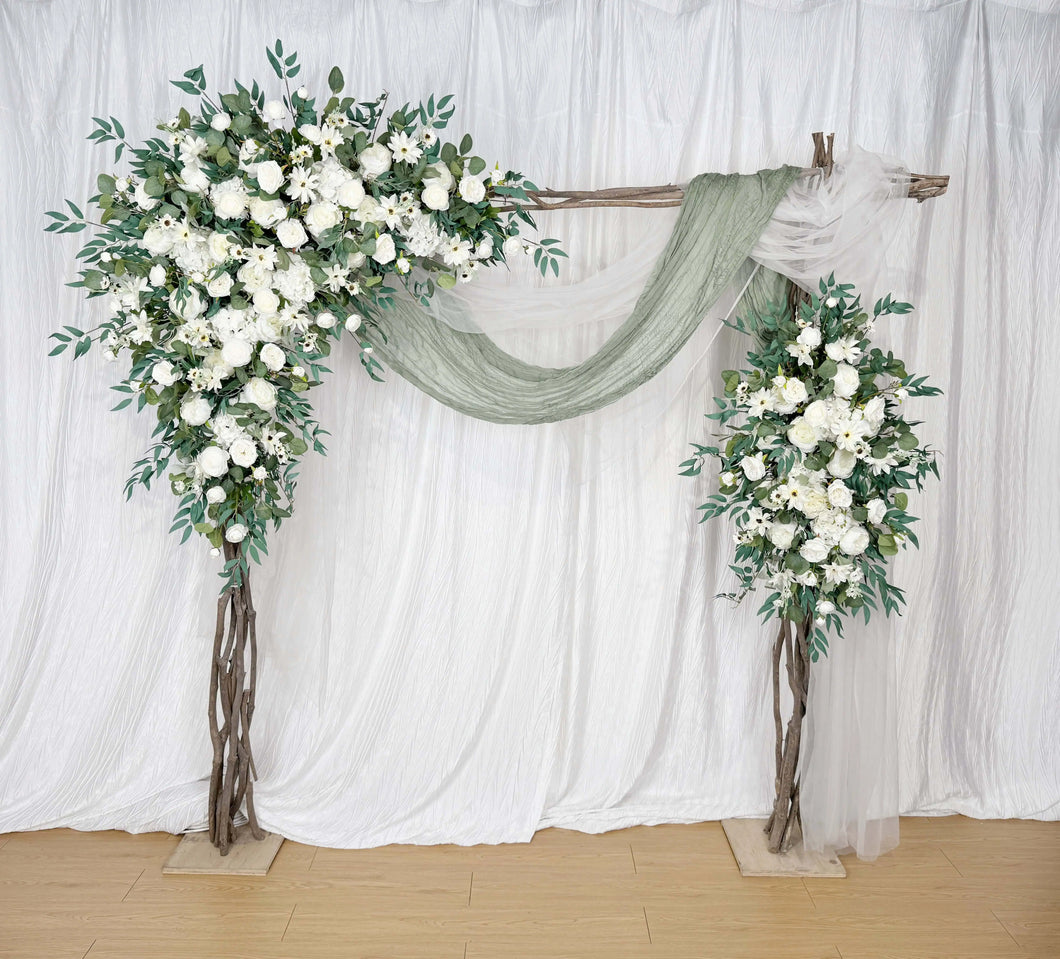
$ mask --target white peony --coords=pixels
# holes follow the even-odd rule
[[[799,333],[797,340],[799,344],[809,348],[814,349],[820,345],[822,338],[820,330],[816,327],[808,326]]]
[[[207,246],[210,255],[216,264],[221,264],[228,260],[232,244],[227,234],[216,232],[212,232],[207,241]]]
[[[340,223],[342,219],[342,214],[337,205],[329,200],[324,200],[313,204],[308,209],[304,217],[306,226],[311,234],[315,237]]]
[[[844,479],[850,476],[857,462],[857,457],[853,452],[837,448],[827,466],[828,472],[833,476],[840,479]]]
[[[189,393],[180,405],[180,416],[188,425],[197,426],[204,424],[210,417],[212,413],[212,404],[199,393]]]
[[[253,221],[264,227],[273,227],[287,218],[287,207],[280,199],[265,200],[258,197],[250,199],[249,206],[250,217]]]
[[[340,205],[349,209],[355,209],[361,204],[365,197],[365,193],[361,179],[350,179],[342,184],[338,189],[336,193],[336,200]]]
[[[259,355],[262,362],[270,371],[277,372],[282,369],[286,363],[287,359],[286,355],[280,347],[273,343],[268,343],[261,348]]]
[[[272,121],[278,121],[284,118],[286,110],[281,100],[270,100],[265,103],[263,111],[263,117],[267,122]]]
[[[832,418],[833,414],[831,406],[827,401],[821,400],[815,400],[806,407],[803,413],[805,420],[819,432],[823,432],[828,426]]]
[[[233,285],[233,280],[231,275],[227,273],[223,273],[211,281],[207,284],[207,292],[213,297],[225,297],[229,295]]]
[[[257,458],[257,450],[254,442],[250,437],[244,436],[234,440],[231,445],[229,451],[232,461],[237,465],[243,467],[248,467],[253,465]]]
[[[314,318],[316,325],[323,329],[330,329],[334,327],[336,323],[336,319],[334,315],[327,311],[323,311]]]
[[[164,360],[155,364],[152,370],[152,380],[157,384],[164,387],[169,386],[178,381],[181,377],[179,370],[175,369],[170,361]]]
[[[385,213],[381,205],[372,196],[366,196],[358,206],[354,214],[355,219],[363,223],[382,223],[385,219]]]
[[[796,534],[798,530],[798,524],[792,522],[788,523],[774,522],[767,533],[769,539],[774,545],[780,549],[787,549],[791,546]]]
[[[810,453],[816,448],[819,438],[818,433],[805,416],[800,416],[792,421],[787,433],[788,441],[805,453]]]
[[[454,187],[455,180],[447,164],[441,161],[437,161],[426,168],[425,173],[425,183],[432,183],[437,182],[448,192]]]
[[[240,182],[240,188],[225,188],[234,181],[230,180],[214,187],[211,191],[211,198],[213,202],[215,214],[222,219],[240,219],[246,215],[248,206],[248,199]]]
[[[299,134],[308,141],[319,146],[322,138],[320,127],[314,124],[305,123],[301,125],[298,129]]]
[[[846,363],[840,363],[833,378],[835,395],[845,399],[851,398],[857,391],[860,381],[858,370]]]
[[[839,545],[840,550],[846,555],[855,556],[863,553],[870,543],[870,536],[866,529],[859,525],[853,525],[843,533]]]
[[[209,189],[210,183],[209,177],[197,162],[183,165],[180,172],[180,182],[187,192],[196,193],[202,193]]]
[[[841,479],[837,479],[830,484],[827,489],[827,495],[829,503],[835,508],[846,509],[850,507],[852,503],[852,492]]]
[[[436,180],[429,180],[421,195],[421,199],[424,205],[431,210],[444,211],[448,209],[449,205],[449,193],[441,183]]]
[[[285,247],[292,249],[300,246],[307,242],[308,236],[301,223],[296,219],[286,219],[276,227],[276,236]]]
[[[363,151],[357,156],[366,179],[374,179],[390,169],[392,161],[391,153],[388,148],[380,144],[374,144]]]
[[[227,495],[224,489],[219,485],[210,486],[206,491],[206,498],[208,503],[213,504],[218,504],[227,500]]]
[[[803,494],[798,505],[799,510],[810,519],[815,518],[829,508],[829,503],[827,497],[823,492],[816,488],[809,488]]]
[[[389,234],[383,234],[377,238],[375,251],[372,255],[372,259],[380,264],[387,264],[395,259],[396,253],[394,242],[392,238]]]
[[[739,466],[749,481],[755,482],[763,478],[765,474],[766,470],[764,459],[764,454],[760,453],[753,456],[746,456],[741,459]]]
[[[264,314],[270,314],[275,313],[279,310],[280,304],[279,298],[273,290],[269,289],[261,289],[254,293],[253,298],[253,306],[260,312]]]
[[[228,526],[225,532],[225,539],[231,543],[238,543],[244,540],[248,532],[248,528],[243,524],[237,523]]]
[[[233,368],[242,367],[249,363],[253,355],[253,348],[247,340],[239,338],[228,339],[221,351],[221,357],[225,364]]]
[[[869,424],[873,435],[877,432],[885,417],[886,402],[884,397],[878,395],[871,398],[865,405],[863,413],[865,421]]]
[[[215,445],[211,445],[203,449],[198,455],[196,460],[199,467],[205,475],[216,478],[223,476],[228,471],[229,455],[224,449]]]
[[[874,524],[878,524],[882,523],[885,517],[887,509],[886,503],[880,498],[873,498],[866,505],[868,517],[868,521]]]
[[[800,548],[799,552],[802,557],[811,563],[821,563],[827,558],[831,550],[831,546],[823,540],[815,537],[806,541]]]
[[[148,227],[143,236],[141,244],[151,255],[164,255],[173,250],[175,239],[172,231],[156,223]]]
[[[458,191],[461,198],[467,202],[472,204],[481,202],[485,197],[486,191],[482,181],[473,176],[467,175],[460,180]]]
[[[277,392],[276,387],[262,378],[254,377],[246,382],[240,397],[240,402],[255,405],[266,411],[274,409],[277,403]]]

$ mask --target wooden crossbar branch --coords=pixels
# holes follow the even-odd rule
[[[680,206],[684,197],[684,187],[674,184],[644,187],[622,187],[588,191],[549,189],[527,192],[534,212],[541,211],[603,207],[622,207],[659,208]],[[948,187],[949,175],[910,174],[908,197],[919,202],[943,195]],[[813,133],[815,154],[812,166],[802,170],[800,176],[830,175],[833,165],[832,150],[835,134],[829,134],[826,142],[822,132]],[[501,210],[510,211],[515,207],[505,206]]]

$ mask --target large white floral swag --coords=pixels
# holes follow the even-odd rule
[[[107,301],[111,315],[87,332],[72,324],[54,334],[53,356],[71,348],[76,359],[98,344],[107,360],[128,360],[129,371],[113,389],[125,395],[114,409],[155,407],[157,419],[152,446],[133,468],[125,493],[166,474],[180,502],[172,528],[185,541],[196,531],[224,558],[210,680],[210,733],[214,755],[209,797],[210,839],[226,854],[235,837],[235,818],[244,805],[253,836],[262,837],[253,805],[254,766],[248,731],[255,707],[257,637],[248,566],[267,552],[266,530],[291,515],[299,457],[310,448],[324,453],[323,432],[305,395],[329,370],[323,363],[345,331],[354,337],[364,369],[379,379],[373,346],[402,331],[385,328],[397,281],[419,300],[474,277],[478,270],[532,250],[540,270],[558,272],[562,253],[555,240],[527,241],[519,230],[534,223],[522,204],[534,184],[473,154],[470,135],[453,144],[439,138],[454,111],[450,95],[384,114],[386,95],[366,103],[342,95],[344,81],[338,66],[327,77],[331,93],[322,107],[305,87],[291,88],[302,67],[278,42],[266,54],[285,92],[270,100],[258,82],[212,98],[200,66],[173,84],[199,99],[197,114],[183,109],[141,146],[132,146],[117,118],[95,118],[90,140],[115,146],[115,165],[125,154],[130,172],[99,174],[93,203],[101,213],[97,223],[68,199],[69,212],[51,211],[48,231],[65,234],[96,228],[77,256],[83,265],[73,285]]]
[[[905,593],[887,579],[887,560],[909,544],[920,545],[911,527],[917,518],[907,512],[909,489],[920,489],[929,472],[938,477],[935,451],[923,446],[905,415],[909,398],[937,396],[941,391],[908,372],[901,360],[870,345],[870,338],[880,317],[910,312],[911,305],[882,297],[868,315],[851,285],[837,284],[832,276],[819,283],[819,293],[736,321],[730,326],[754,338],[756,348],[747,354],[749,369],[724,371],[724,394],[708,417],[722,428],[715,445],[694,445],[695,456],[681,464],[684,475],[697,476],[710,458],[719,461],[718,489],[701,508],[701,520],[728,515],[734,524],[736,591],[725,596],[738,601],[760,585],[769,590],[758,613],[781,620],[773,652],[774,713],[777,736],[777,797],[767,829],[773,852],[789,846],[799,836],[798,784],[795,778],[810,663],[827,652],[830,631],[841,637],[844,617],[861,613],[867,624],[873,611],[900,612]],[[787,675],[796,706],[786,736],[780,724],[780,653],[787,654]]]
[[[172,528],[185,539],[198,531],[218,550],[224,540],[245,545],[225,567],[226,585],[239,584],[248,556],[257,562],[266,550],[266,527],[291,515],[298,457],[310,447],[324,453],[323,434],[304,395],[329,370],[321,364],[345,329],[354,336],[365,370],[379,378],[372,342],[401,332],[385,329],[385,311],[395,292],[386,282],[395,279],[421,299],[535,246],[540,270],[559,271],[556,241],[528,242],[518,233],[533,220],[518,204],[535,185],[472,154],[470,135],[455,144],[439,138],[453,112],[450,96],[400,108],[383,120],[384,96],[368,103],[341,96],[344,78],[336,66],[329,75],[331,96],[321,108],[305,88],[289,90],[301,64],[278,43],[266,54],[287,91],[280,100],[268,100],[257,83],[211,99],[200,66],[173,84],[200,99],[199,114],[182,110],[141,147],[130,146],[118,119],[97,119],[90,140],[116,144],[115,158],[131,157],[130,174],[98,176],[100,224],[91,224],[70,200],[70,213],[51,211],[49,230],[62,233],[101,227],[78,255],[85,267],[72,285],[106,298],[113,315],[87,333],[72,324],[54,334],[56,355],[73,346],[77,358],[98,342],[107,360],[129,359],[131,369],[115,390],[128,395],[114,408],[155,406],[158,420],[153,446],[135,466],[126,487],[147,486],[172,466],[171,489],[182,499]]]

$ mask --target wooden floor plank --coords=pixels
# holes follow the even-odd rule
[[[954,959],[1056,959],[1060,954],[1060,823],[924,818],[902,820],[903,843],[872,864],[846,856],[847,880],[741,879],[719,823],[638,827],[594,836],[549,828],[528,843],[487,846],[395,846],[364,850],[336,850],[285,842],[268,877],[162,876],[161,868],[179,839],[165,834],[83,833],[61,830],[0,836],[0,959],[175,959],[378,959],[401,956],[410,959],[715,959]]]

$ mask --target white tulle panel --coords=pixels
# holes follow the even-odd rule
[[[457,128],[473,133],[478,152],[524,170],[540,184],[573,189],[686,181],[702,170],[746,172],[810,160],[812,130],[836,130],[840,153],[856,144],[921,171],[952,174],[949,194],[905,213],[888,253],[918,311],[881,330],[881,341],[946,388],[945,399],[924,405],[923,437],[944,449],[942,484],[914,500],[924,548],[895,564],[912,606],[905,619],[854,629],[815,672],[806,788],[817,791],[807,827],[869,855],[888,845],[888,810],[1054,818],[1060,815],[1060,663],[1055,482],[1060,456],[1055,420],[1060,246],[1060,24],[1053,4],[926,2],[405,2],[10,2],[0,5],[0,197],[0,343],[4,358],[0,413],[0,831],[56,825],[178,830],[201,819],[210,751],[204,720],[215,561],[167,535],[173,501],[163,490],[122,502],[121,483],[150,436],[149,419],[104,412],[114,401],[100,359],[46,360],[45,336],[60,322],[88,322],[89,310],[65,282],[76,242],[43,235],[41,211],[90,194],[105,155],[84,142],[93,115],[116,114],[137,139],[175,111],[180,95],[166,81],[201,62],[210,82],[269,75],[262,48],[279,35],[307,61],[306,84],[322,89],[333,62],[366,97],[388,88],[395,103],[437,91],[458,95]],[[668,371],[644,387],[633,430],[610,408],[566,425],[520,428],[477,423],[441,407],[395,377],[372,385],[349,354],[316,401],[332,453],[305,463],[297,514],[277,537],[256,580],[265,654],[255,732],[262,823],[297,840],[334,845],[525,840],[544,823],[597,831],[621,824],[765,813],[772,786],[766,628],[712,598],[730,585],[723,525],[697,526],[696,509],[712,482],[676,476],[722,370],[739,362],[745,344],[705,323]],[[573,255],[566,281],[586,279],[630,254],[646,259],[665,212],[603,210],[548,214],[548,229]],[[599,346],[622,313],[619,281],[611,319],[573,329],[504,330],[503,345],[537,362],[578,360]],[[849,797],[878,782],[876,803],[853,809]],[[881,740],[862,720],[894,712]],[[536,283],[527,263],[502,282]]]

